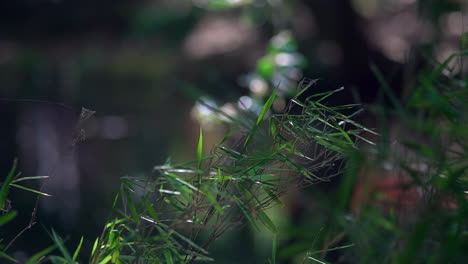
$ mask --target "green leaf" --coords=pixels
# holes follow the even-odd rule
[[[246,207],[245,205],[238,197],[234,196],[233,197],[233,198],[242,212],[246,218],[254,228],[258,231],[259,229],[257,225],[253,219],[252,219],[250,215],[247,211],[245,207]]]
[[[52,195],[36,190],[16,184],[12,183],[9,185],[20,189],[21,189],[31,192],[41,195],[46,196],[50,196]]]
[[[84,237],[82,236],[78,245],[74,253],[72,258],[73,262],[75,262],[78,256],[81,249],[83,243]]]
[[[165,250],[164,252],[164,256],[167,264],[172,264],[174,263],[171,252],[169,251],[171,250]]]
[[[217,211],[222,215],[224,214],[224,212],[222,208],[216,199],[215,194],[214,196],[208,188],[204,189],[204,191],[207,198],[216,210]]]
[[[106,257],[99,262],[99,264],[106,264],[112,259],[112,255],[107,255]]]
[[[29,180],[44,179],[49,178],[49,176],[32,176],[28,177],[23,177],[13,180],[12,183],[14,183],[22,181]]]
[[[4,258],[9,260],[10,261],[17,263],[19,262],[13,258],[2,251],[0,251],[0,258]]]
[[[67,262],[71,264],[74,263],[61,237],[52,229],[52,238],[55,243],[59,249],[63,256],[67,261]]]
[[[91,257],[93,256],[98,246],[99,242],[99,238],[96,238],[96,239],[93,245],[91,253]]]
[[[27,264],[37,264],[40,259],[46,255],[50,253],[58,247],[56,246],[58,245],[54,244],[43,250],[35,254],[24,263]]]
[[[272,93],[263,106],[254,126],[251,130],[244,143],[242,153],[244,153],[247,147],[255,133],[259,126],[263,120],[266,114],[271,107],[273,103],[276,98],[277,90],[278,90],[278,86],[277,86]]]
[[[277,228],[273,222],[265,212],[261,210],[258,210],[257,213],[257,217],[258,215],[259,219],[265,227],[269,229],[272,233],[277,234],[278,231]]]
[[[208,254],[208,253],[205,249],[198,245],[194,242],[188,238],[181,234],[176,231],[167,225],[160,223],[159,224],[160,226],[171,231],[171,233],[175,235],[184,241],[195,249],[204,254]]]
[[[148,212],[152,219],[153,219],[158,222],[160,221],[158,216],[156,212],[153,207],[153,206],[150,202],[146,202],[145,205]]]
[[[321,250],[314,251],[309,253],[310,255],[311,253],[311,255],[320,253],[324,252],[328,252],[337,250],[344,249],[351,247],[355,246],[353,245],[355,244],[348,244],[350,245],[346,245],[332,248]]]
[[[203,154],[203,132],[201,126],[200,128],[199,137],[198,141],[197,152],[197,168],[200,170],[202,166]]]
[[[272,245],[272,258],[271,262],[272,264],[276,264],[277,249],[277,245],[278,237],[277,233],[275,233],[273,238]]]
[[[0,189],[0,209],[4,209],[6,199],[8,195],[10,185],[13,179],[15,171],[16,171],[17,163],[17,161],[15,160],[12,167],[9,172],[7,176]]]
[[[199,189],[197,188],[193,185],[186,181],[181,179],[181,178],[176,175],[172,173],[167,173],[166,175],[170,176],[171,177],[182,184],[195,191],[199,192]]]
[[[0,217],[0,226],[2,226],[7,223],[11,221],[12,219],[16,217],[17,213],[16,211],[11,211],[1,216]]]
[[[387,95],[392,103],[398,111],[402,112],[403,111],[403,107],[397,97],[392,90],[390,86],[386,80],[385,79],[383,74],[380,70],[376,65],[372,63],[370,66],[371,71],[373,72],[377,79],[380,83],[384,91]]]

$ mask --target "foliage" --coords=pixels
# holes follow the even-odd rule
[[[0,209],[1,213],[0,218],[0,227],[6,225],[14,220],[18,213],[16,210],[12,210],[11,201],[7,198],[10,191],[10,187],[14,187],[35,193],[39,195],[50,196],[50,195],[39,190],[32,189],[19,184],[17,183],[29,180],[44,179],[49,177],[46,176],[18,177],[21,175],[20,173],[16,174],[17,161],[15,160],[12,167],[4,181],[1,183],[0,192]],[[35,211],[33,211],[32,219],[31,220],[27,227],[20,231],[18,235],[14,238],[5,246],[1,243],[4,239],[0,239],[0,258],[6,259],[12,262],[17,262],[16,260],[6,253],[7,250],[22,233],[33,226],[35,222]],[[44,252],[43,253],[35,256],[40,257],[50,252]]]
[[[182,164],[172,164],[169,158],[165,165],[155,167],[152,173],[145,178],[124,177],[113,207],[113,215],[94,244],[89,258],[91,263],[191,263],[195,261],[214,261],[209,252],[211,245],[229,230],[238,229],[247,224],[258,230],[261,224],[274,235],[270,263],[277,263],[283,258],[305,254],[302,263],[326,263],[347,261],[353,263],[462,263],[465,258],[467,204],[465,191],[468,187],[466,144],[467,80],[456,76],[445,76],[448,63],[458,57],[454,55],[438,67],[425,69],[419,76],[417,86],[407,100],[397,100],[386,82],[380,78],[393,108],[371,107],[380,124],[388,126],[393,119],[402,132],[392,134],[389,127],[382,127],[380,135],[353,120],[363,110],[357,105],[327,106],[325,101],[343,89],[313,94],[305,99],[300,99],[309,92],[314,82],[307,80],[301,83],[302,90],[292,99],[284,114],[271,115],[270,107],[275,99],[276,91],[268,98],[258,117],[253,120],[234,122],[242,126],[232,130],[207,156],[203,156],[203,134],[201,129],[195,160]],[[297,241],[292,244],[283,244],[285,234],[265,210],[282,203],[280,196],[310,185],[332,180],[340,174],[338,190],[321,201],[329,213],[319,217],[325,218],[326,224],[305,226],[314,237],[293,236]],[[53,229],[50,235],[55,244],[32,256],[28,262],[76,263],[82,254],[83,237],[71,254],[61,237]],[[373,186],[372,176],[385,183],[385,176],[366,175],[368,167],[381,168],[384,174],[409,176],[391,191]],[[16,212],[6,209],[7,184],[2,184],[1,195],[4,213],[0,221],[2,225],[14,218]],[[417,189],[421,195],[402,204],[392,196],[407,199],[405,192]],[[18,181],[39,178],[35,177],[14,178],[15,165],[6,179],[11,185]],[[356,209],[356,188],[367,189],[370,195],[360,197]],[[62,255],[43,257],[57,249]],[[3,249],[1,257],[14,261]],[[373,67],[374,72],[379,76],[379,68]],[[468,55],[465,49],[458,56]],[[411,130],[413,137],[404,136]],[[248,134],[242,133],[249,126]]]
[[[209,246],[229,229],[238,228],[247,223],[258,229],[260,223],[276,235],[279,229],[264,210],[282,202],[278,198],[287,191],[305,186],[304,182],[315,183],[328,179],[315,174],[320,170],[331,167],[334,163],[338,163],[348,149],[355,148],[359,133],[366,129],[338,111],[356,106],[327,107],[320,102],[337,91],[314,95],[301,103],[296,97],[292,104],[300,105],[303,113],[296,115],[276,115],[269,118],[269,127],[264,124],[264,120],[275,97],[275,92],[270,96],[248,134],[240,138],[233,131],[207,156],[202,157],[203,136],[200,132],[196,161],[174,166],[169,159],[165,165],[155,167],[153,174],[144,179],[131,177],[123,178],[120,192],[115,202],[116,217],[107,224],[93,251],[91,263],[131,263],[135,262],[160,263],[187,263],[212,260],[208,254]],[[312,153],[306,153],[301,148],[308,140],[311,147],[316,140],[316,150]],[[272,254],[272,261],[275,262],[276,254]]]

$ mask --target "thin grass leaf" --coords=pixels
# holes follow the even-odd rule
[[[273,91],[272,93],[263,106],[261,111],[257,118],[255,125],[253,127],[250,132],[245,141],[242,149],[242,153],[244,153],[251,140],[259,126],[263,120],[266,114],[271,107],[273,103],[276,98],[277,91],[279,86],[277,86]]]
[[[199,170],[202,168],[202,164],[203,158],[202,160],[203,154],[203,132],[201,127],[200,127],[198,143],[197,150],[197,167]]]
[[[112,259],[112,255],[108,255],[100,261],[99,264],[106,264]]]
[[[71,264],[74,263],[74,262],[67,249],[61,237],[56,233],[54,229],[52,229],[52,238],[55,243],[64,257],[67,261],[67,262]]]
[[[178,182],[180,182],[182,184],[195,191],[200,192],[200,190],[196,187],[188,182],[182,179],[178,176],[172,173],[167,173],[166,175],[171,177]]]
[[[307,258],[321,264],[329,264],[329,262],[322,261],[317,259],[310,256]]]
[[[37,264],[40,259],[50,253],[57,248],[57,244],[54,244],[43,250],[42,250],[35,254],[24,263],[26,264]]]
[[[4,209],[5,207],[5,202],[7,198],[9,190],[10,185],[13,179],[16,169],[17,165],[17,161],[15,160],[12,167],[9,172],[7,176],[0,189],[0,209]]]
[[[207,187],[205,190],[204,188],[204,193],[208,200],[213,206],[219,214],[223,215],[224,213],[224,211],[221,206],[218,202],[215,196],[211,192]]]
[[[380,83],[382,88],[389,98],[392,103],[399,112],[403,112],[404,109],[402,105],[395,94],[394,93],[391,88],[387,81],[385,79],[383,74],[377,66],[376,64],[372,63],[371,62],[370,67],[371,71],[373,72],[377,79]]]
[[[29,180],[44,179],[49,178],[49,176],[31,176],[29,177],[23,177],[16,179],[15,179],[11,182],[14,183],[22,181]]]
[[[319,103],[324,100],[338,92],[343,91],[344,89],[344,87],[340,87],[340,88],[327,92],[325,92],[321,98],[315,101],[315,103]]]
[[[350,245],[346,245],[332,248],[310,252],[311,256],[312,254],[316,254],[320,253],[333,251],[343,249],[349,248],[354,246],[354,244],[348,244]]]
[[[278,230],[276,226],[266,213],[262,210],[258,210],[257,213],[257,215],[259,219],[266,228],[269,229],[272,233],[277,234]]]
[[[0,251],[0,258],[4,258],[12,262],[18,263],[18,261],[12,257],[8,255],[2,251]]]
[[[50,256],[49,259],[52,264],[63,264],[68,263],[66,259],[62,257],[58,256]]]
[[[99,244],[99,236],[95,241],[92,248],[91,255],[89,256],[93,257]]]
[[[174,259],[173,261],[172,255],[170,251],[171,250],[168,250],[164,251],[164,256],[167,264],[174,264]]]
[[[25,190],[31,192],[41,195],[46,196],[53,196],[51,195],[37,190],[22,186],[23,185],[19,185],[17,184],[11,183],[10,185],[17,188]]]
[[[82,245],[84,240],[84,237],[82,236],[78,245],[74,253],[72,258],[73,262],[75,262],[81,250]]]
[[[2,226],[6,224],[16,217],[17,213],[17,211],[9,211],[9,212],[5,214],[0,216],[0,226]]]
[[[272,264],[276,264],[277,260],[276,262],[277,250],[278,234],[276,233],[275,232],[273,237],[272,244],[272,257],[271,262]]]
[[[150,202],[146,202],[148,203],[145,203],[145,206],[148,213],[151,217],[153,219],[156,221],[160,221],[160,220],[157,213],[156,212],[153,207],[153,206]]]
[[[284,206],[284,203],[279,199],[279,195],[275,193],[275,192],[271,190],[267,187],[266,186],[262,186],[265,192],[277,205]]]
[[[182,240],[191,246],[195,249],[204,254],[208,254],[208,253],[205,249],[201,247],[191,240],[178,232],[167,225],[160,223],[159,224],[159,225],[166,229],[170,230],[171,233],[175,235]]]
[[[247,211],[244,204],[237,196],[233,196],[233,198],[250,224],[258,231],[260,230],[255,222],[251,217],[249,213]]]

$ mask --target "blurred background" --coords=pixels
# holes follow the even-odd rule
[[[223,117],[206,106],[218,107],[233,116],[245,112],[257,112],[273,88],[278,86],[281,97],[274,103],[273,110],[280,113],[302,78],[319,79],[316,90],[329,90],[344,86],[346,91],[333,103],[377,103],[380,85],[368,65],[372,64],[379,68],[397,95],[405,95],[418,66],[433,59],[441,61],[460,48],[460,37],[468,28],[468,2],[460,0],[175,0],[92,1],[50,0],[19,0],[0,2],[0,174],[5,177],[16,157],[23,176],[50,175],[43,189],[54,197],[40,199],[39,225],[24,234],[14,245],[15,257],[28,256],[49,244],[44,230],[53,227],[72,242],[84,235],[88,240],[85,247],[99,234],[119,185],[119,177],[144,175],[171,156],[175,162],[194,159],[199,125],[204,128],[207,147],[219,141],[226,129]],[[226,235],[212,251],[217,263],[262,263],[269,251],[269,237],[245,230]],[[13,206],[19,209],[17,226],[9,226],[4,236],[8,241],[29,223],[35,195],[17,189],[12,195]],[[291,239],[298,234],[313,237],[306,227],[314,217],[314,210],[296,214],[294,208],[283,208],[277,219],[289,230]],[[283,263],[296,263],[294,255],[302,249],[288,249],[286,244]],[[454,63],[451,74],[457,74],[460,70]]]

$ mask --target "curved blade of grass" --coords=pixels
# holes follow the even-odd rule
[[[16,171],[17,161],[15,160],[12,167],[9,172],[7,176],[0,189],[0,209],[3,209],[5,204],[6,199],[8,195],[10,185],[13,179],[15,171]]]
[[[11,221],[12,219],[16,217],[17,213],[16,211],[11,211],[1,216],[0,217],[0,226],[2,226],[7,223]]]
[[[219,214],[223,215],[224,213],[224,212],[221,206],[218,202],[215,195],[207,188],[206,189],[205,187],[204,192],[208,200],[216,210]]]
[[[273,238],[272,245],[272,258],[271,262],[272,264],[276,264],[277,249],[277,245],[278,237],[277,233],[275,233]]]
[[[41,195],[48,196],[52,196],[52,195],[36,190],[16,184],[12,183],[10,185],[14,187],[28,191]]]
[[[34,264],[38,263],[39,260],[46,255],[50,253],[57,248],[57,245],[53,245],[35,254],[24,263],[27,264]]]
[[[98,246],[99,242],[99,238],[96,238],[96,239],[93,245],[91,253],[90,257],[91,255],[91,258],[94,254]]]
[[[174,260],[173,260],[171,252],[169,250],[165,250],[167,251],[164,251],[164,255],[166,262],[166,263],[171,264],[175,263],[174,262]]]
[[[258,117],[255,124],[251,130],[245,141],[242,149],[242,153],[244,153],[247,147],[259,126],[263,120],[266,114],[271,107],[276,97],[278,86],[273,90],[273,92],[267,100],[263,106],[261,111]]]
[[[83,243],[84,237],[82,236],[78,245],[74,253],[72,258],[73,262],[75,262],[81,249]]]
[[[348,244],[350,245],[346,245],[332,248],[329,249],[319,250],[311,252],[310,251],[311,256],[312,254],[316,254],[320,253],[333,251],[347,248],[352,247],[355,245],[353,244]]]
[[[168,230],[170,230],[170,232],[178,237],[185,242],[191,246],[195,249],[204,254],[208,254],[208,253],[205,249],[198,245],[194,242],[188,238],[181,234],[176,231],[167,225],[160,223],[158,225]]]
[[[98,263],[100,264],[106,264],[112,259],[112,255],[107,255],[103,260]]]
[[[383,74],[377,66],[373,63],[371,63],[370,66],[371,71],[373,72],[377,79],[380,83],[384,91],[387,95],[392,103],[399,112],[403,112],[403,107],[396,95],[395,95],[387,81],[385,79]]]
[[[305,78],[299,83],[298,88],[301,89],[294,97],[293,99],[296,99],[302,94],[311,88],[319,79],[313,79],[313,80],[306,78]]]
[[[52,229],[52,238],[55,243],[59,249],[62,254],[68,262],[69,263],[74,263],[69,253],[64,244],[64,242],[60,236]]]
[[[250,224],[258,231],[259,231],[259,229],[255,222],[251,217],[249,213],[247,211],[244,204],[238,197],[234,196],[233,197],[234,201],[236,202],[238,206],[241,210],[241,211],[244,215]]]
[[[197,168],[200,170],[202,166],[203,156],[203,132],[201,126],[200,128],[199,137],[198,141],[197,152]]]
[[[18,263],[19,262],[12,257],[1,251],[0,252],[0,258],[4,258],[12,262]]]
[[[12,183],[14,183],[27,180],[31,180],[42,179],[49,178],[49,176],[32,176],[28,177],[23,177],[13,180]]]
[[[257,217],[258,215],[259,219],[265,227],[269,229],[272,233],[277,234],[278,230],[276,226],[273,222],[265,212],[261,210],[258,210],[257,213]]]

